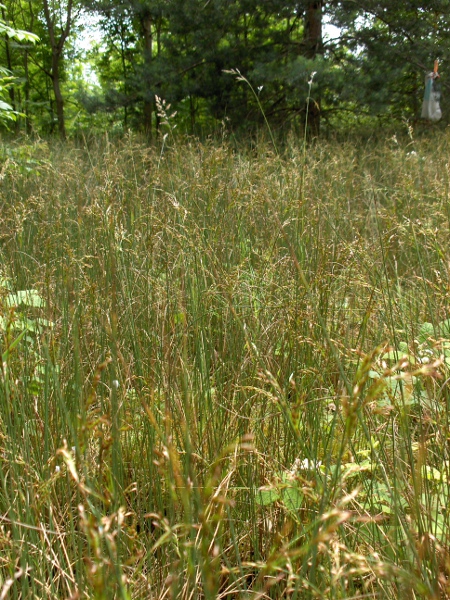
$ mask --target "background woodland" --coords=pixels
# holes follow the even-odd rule
[[[205,135],[219,131],[225,127],[248,134],[267,119],[275,131],[303,129],[307,111],[310,133],[360,127],[370,128],[403,122],[415,122],[420,114],[425,72],[431,70],[436,57],[442,64],[443,111],[448,84],[444,74],[450,46],[450,8],[448,0],[376,1],[224,0],[6,0],[0,16],[11,27],[38,35],[38,44],[12,36],[5,30],[0,48],[0,64],[7,69],[8,80],[3,82],[3,100],[25,117],[15,120],[15,132],[68,135],[67,133],[93,130],[115,132],[140,131],[151,137],[159,128],[161,116],[155,97],[170,105],[174,123],[185,133]],[[238,71],[250,85],[235,80]]]

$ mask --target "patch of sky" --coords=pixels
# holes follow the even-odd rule
[[[97,44],[101,42],[102,36],[100,26],[100,16],[84,14],[81,19],[81,27],[77,32],[76,41],[75,43],[78,50],[80,50],[83,54],[88,52]],[[94,86],[99,85],[99,81],[96,73],[88,61],[84,61],[82,65],[84,79]]]
[[[339,39],[341,32],[340,28],[336,26],[330,21],[325,17],[323,23],[322,27],[323,33],[323,38],[325,42]]]

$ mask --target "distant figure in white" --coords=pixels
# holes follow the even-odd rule
[[[426,74],[425,79],[425,89],[421,117],[430,121],[435,122],[440,120],[442,116],[442,113],[439,102],[440,98],[440,92],[437,88],[436,84],[436,80],[440,77],[438,73],[438,62],[436,59],[434,66],[434,71]]]

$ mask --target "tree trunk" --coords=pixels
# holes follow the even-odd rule
[[[53,51],[52,56],[52,78],[53,90],[55,98],[57,122],[58,122],[58,130],[59,134],[62,139],[66,139],[66,132],[64,110],[64,99],[61,91],[59,67],[60,61],[60,55]]]
[[[125,35],[126,33],[126,28],[125,24],[122,20],[120,23],[120,50],[121,60],[123,75],[123,80],[126,92],[128,85],[128,71],[126,59],[127,52],[126,39]],[[126,103],[123,108],[124,111],[123,116],[123,128],[126,132],[128,128],[128,108]]]
[[[152,46],[153,42],[152,29],[152,16],[147,14],[144,17],[142,21],[144,36],[144,68],[145,78],[149,71],[152,60]],[[144,97],[144,131],[150,140],[152,136],[152,120],[154,109],[154,102],[145,86],[143,91]]]
[[[67,0],[66,13],[66,19],[64,24],[60,24],[60,33],[58,39],[56,35],[56,19],[50,8],[49,0],[43,0],[43,6],[46,23],[48,30],[52,55],[51,70],[49,74],[52,82],[55,99],[59,135],[64,139],[66,138],[66,132],[64,110],[64,101],[60,84],[60,67],[65,41],[69,35],[72,24],[72,18],[73,0]]]
[[[323,54],[322,19],[323,0],[317,0],[319,1],[309,2],[305,14],[304,36],[305,56],[310,59],[314,59],[318,55]],[[318,136],[320,129],[320,99],[317,95],[312,94],[308,101],[306,109],[307,111],[307,117],[306,121],[309,135],[314,136]]]
[[[25,80],[24,89],[25,98],[24,109],[26,124],[26,131],[27,135],[31,135],[32,131],[32,125],[30,115],[30,85],[28,63],[28,50],[25,50],[24,57],[24,76]]]
[[[4,42],[5,40],[6,58],[6,65],[8,70],[12,73],[13,69],[10,49],[9,38],[5,33]],[[16,103],[14,86],[10,86],[8,90],[11,105],[13,110],[16,110]],[[7,19],[4,7],[2,5],[1,10],[2,18],[4,22],[7,22]],[[18,122],[16,122],[17,127]]]

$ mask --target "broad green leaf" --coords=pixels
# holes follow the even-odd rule
[[[186,314],[183,312],[178,312],[174,314],[174,322],[177,324],[185,324],[186,322]]]
[[[256,502],[261,506],[267,506],[272,504],[277,501],[280,497],[278,490],[272,488],[266,489],[262,488],[257,491],[256,496]]]
[[[23,30],[13,28],[9,26],[0,18],[0,33],[5,34],[9,38],[13,38],[19,41],[28,41],[34,43],[39,42],[39,37],[33,33]]]
[[[11,283],[10,283],[9,279],[2,277],[0,277],[0,288],[3,288],[11,291],[12,289]]]
[[[419,331],[419,341],[422,343],[426,341],[430,338],[434,337],[435,333],[432,323],[425,322],[420,326]]]
[[[35,378],[37,379],[33,379],[27,384],[27,389],[30,394],[34,396],[38,396],[40,393],[42,389],[42,383],[39,379]]]
[[[39,294],[36,290],[30,289],[32,290],[24,290],[11,293],[7,295],[4,302],[6,307],[18,307],[22,305],[33,307],[45,307],[45,301]]]
[[[6,351],[2,354],[2,362],[4,363],[8,361],[10,353],[15,349],[27,332],[26,328],[9,346]]]
[[[394,513],[394,511],[391,506],[388,505],[384,503],[380,503],[380,507],[381,511],[383,514],[387,514],[389,515]]]
[[[441,481],[443,477],[443,474],[437,469],[428,465],[424,465],[422,468],[422,476],[428,480]]]
[[[409,354],[406,353],[399,350],[392,350],[382,355],[382,359],[397,362],[405,358],[408,359],[410,358]]]
[[[287,487],[282,490],[282,500],[287,509],[292,512],[296,513],[301,509],[303,505],[304,494],[296,487]]]
[[[438,328],[439,333],[442,337],[449,338],[450,338],[450,319],[447,319],[439,323]]]
[[[383,483],[379,483],[377,482],[373,484],[372,491],[372,503],[379,505],[383,513],[390,514],[393,512],[391,504],[392,502],[391,496],[388,487]]]
[[[0,101],[0,111],[6,111],[8,112],[13,111],[13,107],[7,103],[1,100]]]
[[[54,326],[54,322],[43,318],[37,318],[34,320],[37,325],[42,327],[53,328]]]
[[[448,526],[446,522],[446,517],[442,514],[436,514],[435,522],[435,526],[432,532],[439,541],[443,544],[447,545],[450,536],[450,532]]]

